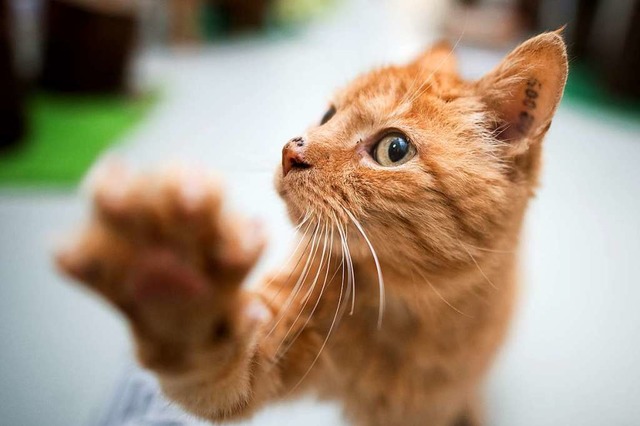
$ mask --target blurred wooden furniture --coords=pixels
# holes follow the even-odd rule
[[[266,24],[268,12],[272,2],[271,0],[209,0],[209,3],[220,9],[228,21],[230,31],[262,29]]]
[[[202,12],[204,2],[201,0],[170,0],[169,5],[169,31],[171,42],[175,44],[196,43],[201,41],[201,22],[200,15]]]
[[[121,0],[50,0],[46,3],[45,18],[44,49],[42,62],[41,85],[48,89],[69,92],[122,92],[128,89],[129,66],[137,35],[138,19],[134,2]]]
[[[11,23],[9,5],[7,0],[0,0],[0,149],[15,145],[19,142],[25,131],[25,120],[23,100],[23,89],[15,70],[12,41],[10,31]]]
[[[601,73],[608,86],[621,95],[640,97],[640,1],[634,0],[619,0],[615,1],[593,0],[578,0],[577,22],[586,28],[584,32],[576,34],[575,42],[584,50],[580,54]]]
[[[215,32],[219,34],[226,34],[241,31],[262,30],[267,25],[269,10],[274,0],[169,0],[169,31],[171,42],[175,44],[190,44],[202,42],[207,36],[207,25],[216,25]],[[215,16],[215,22],[207,22],[207,19],[211,19]]]
[[[622,95],[640,97],[640,0],[518,0],[523,17],[530,25],[529,30],[537,32],[556,29],[566,24],[565,34],[572,57],[586,64],[599,75],[608,88]]]

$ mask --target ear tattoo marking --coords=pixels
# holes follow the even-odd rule
[[[527,81],[525,92],[525,98],[523,101],[523,105],[525,106],[526,110],[520,112],[518,119],[517,130],[523,135],[528,133],[532,126],[535,120],[535,116],[531,112],[537,108],[536,100],[539,96],[539,91],[543,85],[535,78],[532,78]]]

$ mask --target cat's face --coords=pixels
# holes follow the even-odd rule
[[[563,44],[558,35],[551,33],[529,41],[534,47],[549,46],[542,56],[537,50],[540,68],[529,66],[513,69],[523,55],[534,57],[526,43],[509,56],[500,67],[479,82],[466,82],[457,77],[453,55],[447,46],[436,46],[407,66],[382,68],[362,76],[337,93],[322,120],[303,135],[287,143],[283,150],[283,164],[276,178],[277,189],[286,202],[293,222],[298,222],[307,216],[323,230],[326,224],[359,222],[382,258],[391,261],[423,262],[435,268],[469,261],[469,250],[478,247],[488,248],[511,224],[535,182],[536,171],[530,165],[538,159],[528,157],[539,152],[529,147],[539,143],[550,121],[563,88],[567,70]],[[526,130],[522,125],[523,110],[533,117],[533,123]],[[526,100],[548,103],[527,110]],[[554,62],[557,75],[547,75],[548,62]],[[353,252],[365,252],[362,242]],[[516,120],[510,123],[514,107]],[[518,98],[510,105],[510,95]]]

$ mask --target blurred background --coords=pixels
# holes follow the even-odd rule
[[[273,267],[284,255],[292,233],[271,183],[283,143],[320,119],[332,91],[373,66],[406,61],[436,39],[447,38],[456,44],[463,76],[475,79],[492,68],[508,50],[530,35],[567,25],[564,33],[570,49],[571,69],[565,96],[546,141],[544,183],[529,212],[522,250],[523,287],[515,325],[486,385],[490,425],[639,425],[640,417],[640,203],[640,2],[633,0],[6,0],[0,0],[0,423],[4,425],[79,425],[120,424],[134,416],[127,424],[193,424],[193,420],[157,397],[153,381],[134,366],[125,326],[115,313],[56,274],[51,261],[51,250],[60,235],[78,225],[87,215],[88,205],[80,184],[98,159],[116,155],[135,167],[146,168],[178,161],[219,171],[226,180],[232,204],[267,221],[273,242],[258,270]],[[309,399],[268,408],[247,425],[341,425],[338,408]]]

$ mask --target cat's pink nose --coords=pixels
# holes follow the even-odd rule
[[[301,137],[296,137],[287,142],[283,148],[282,155],[282,164],[283,176],[285,176],[293,169],[305,169],[311,167],[311,165],[305,161],[304,155],[305,147],[305,140]]]

